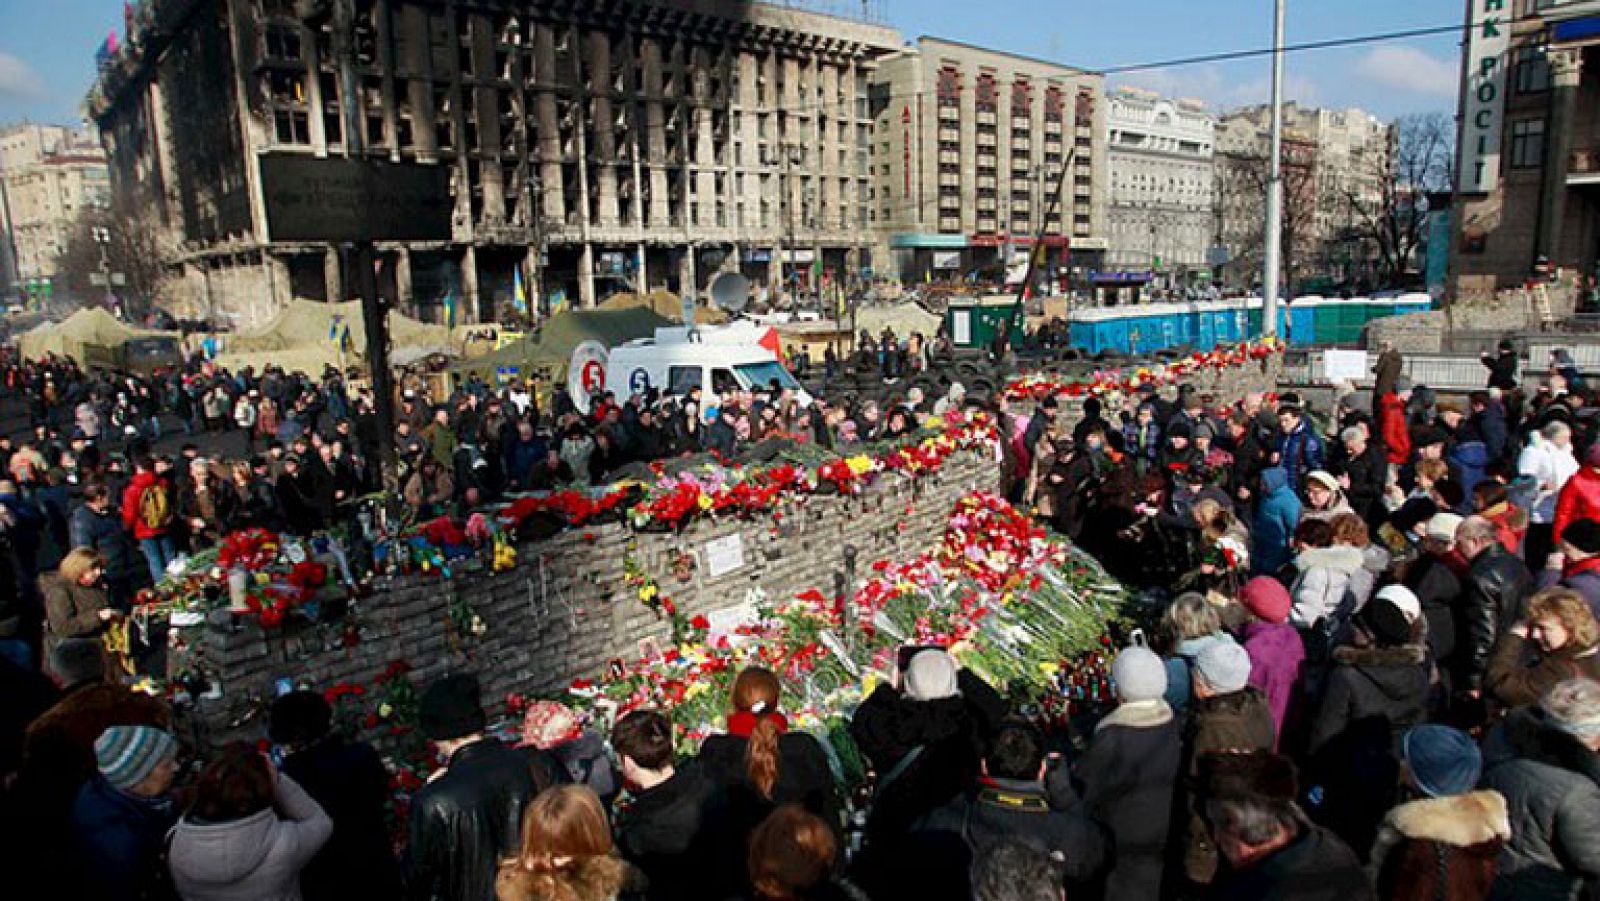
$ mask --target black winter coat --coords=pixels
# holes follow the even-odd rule
[[[409,826],[410,844],[407,874],[407,897],[421,901],[438,898],[454,901],[495,901],[495,881],[499,860],[516,852],[519,843],[522,815],[527,804],[555,780],[541,753],[511,748],[493,738],[486,738],[458,749],[451,757],[446,773],[420,789],[413,798]]]
[[[914,859],[902,859],[900,870],[905,879],[915,880],[904,896],[929,901],[965,901],[973,896],[969,875],[973,861],[987,848],[1004,841],[1021,842],[1049,854],[1067,883],[1069,898],[1081,893],[1076,887],[1086,885],[1098,875],[1108,858],[1109,848],[1104,831],[1080,811],[1053,805],[1043,783],[990,779],[973,793],[959,798],[920,819],[913,828],[910,846],[924,852]]]
[[[1427,628],[1427,637],[1432,656],[1442,671],[1451,666],[1456,653],[1458,628],[1456,620],[1456,612],[1462,591],[1461,583],[1453,571],[1439,558],[1431,554],[1424,554],[1415,561],[1407,572],[1403,583],[1418,597]]]
[[[1231,901],[1368,901],[1374,897],[1373,890],[1355,854],[1335,836],[1317,827],[1306,827],[1294,841],[1246,869],[1237,872],[1225,869],[1213,885],[1209,897]]]
[[[1429,668],[1424,649],[1416,644],[1390,648],[1342,647],[1335,649],[1323,699],[1311,726],[1308,783],[1323,786],[1322,802],[1309,810],[1315,819],[1335,831],[1351,848],[1370,849],[1383,815],[1396,803],[1400,776],[1398,743],[1405,730],[1425,719],[1430,688]]]
[[[868,838],[902,836],[915,820],[965,793],[976,784],[986,743],[1007,711],[1007,705],[993,688],[965,669],[958,672],[959,697],[930,701],[916,701],[883,684],[859,706],[851,724],[851,735],[881,781],[868,824]],[[915,760],[886,785],[885,779],[909,752],[920,748]]]
[[[89,547],[99,552],[106,562],[105,571],[108,579],[113,581],[126,578],[134,572],[134,551],[129,537],[118,516],[114,505],[107,508],[105,514],[98,513],[86,505],[81,505],[71,513],[69,521],[69,535],[71,547]]]
[[[1382,522],[1385,512],[1381,502],[1387,479],[1388,462],[1384,453],[1376,443],[1370,443],[1361,455],[1346,461],[1344,471],[1350,482],[1346,497],[1352,509],[1373,527]]]
[[[746,837],[777,807],[795,803],[824,820],[842,839],[842,828],[838,792],[826,753],[816,738],[803,732],[790,732],[780,736],[778,742],[778,771],[771,798],[763,797],[748,778],[746,758],[749,740],[738,735],[722,734],[708,737],[702,744],[698,760],[706,774],[722,786],[728,797],[731,812],[740,835]]]
[[[724,790],[697,764],[691,761],[662,784],[636,793],[633,806],[619,819],[616,842],[622,855],[649,877],[648,898],[664,901],[690,897],[725,898],[744,889],[747,880],[742,866],[730,866],[728,862],[745,860],[740,833],[734,827]]]
[[[1551,724],[1537,707],[1514,712],[1486,741],[1484,787],[1498,791],[1507,799],[1512,836],[1502,850],[1492,897],[1524,899],[1564,899],[1574,897],[1583,882],[1600,880],[1600,756]]]
[[[1105,880],[1105,898],[1142,901],[1159,897],[1163,874],[1164,850],[1170,830],[1173,795],[1181,763],[1182,744],[1181,725],[1169,710],[1140,710],[1124,705],[1099,724],[1084,754],[1076,762],[1075,775],[1083,797],[1085,812],[1109,830],[1114,848],[1112,867]]]
[[[1466,577],[1458,621],[1459,688],[1480,689],[1494,644],[1502,634],[1521,618],[1524,603],[1533,586],[1532,577],[1522,562],[1496,541],[1484,550],[1473,561]]]
[[[289,755],[282,763],[282,771],[293,779],[325,810],[334,823],[334,833],[300,874],[301,893],[305,901],[335,901],[369,894],[376,897],[400,898],[400,873],[389,843],[385,815],[390,793],[388,773],[375,749],[364,743],[351,743],[333,737]]]

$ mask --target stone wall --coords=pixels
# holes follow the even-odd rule
[[[778,521],[768,516],[746,521],[698,521],[679,533],[641,533],[619,523],[568,530],[545,541],[520,545],[517,568],[493,575],[472,564],[448,579],[423,574],[394,577],[359,604],[360,642],[345,648],[340,627],[295,626],[264,633],[252,620],[232,628],[201,627],[192,654],[222,691],[221,698],[201,701],[197,723],[207,744],[258,734],[261,722],[250,715],[267,704],[280,678],[323,690],[341,682],[370,684],[392,660],[407,660],[419,688],[446,672],[470,671],[479,675],[492,715],[508,692],[548,694],[566,687],[574,678],[599,676],[610,660],[637,657],[642,639],[667,644],[670,625],[643,605],[624,579],[624,559],[632,556],[684,613],[710,615],[752,602],[758,592],[776,600],[813,587],[832,594],[835,574],[844,570],[847,547],[856,549],[859,573],[876,560],[908,557],[936,545],[956,501],[967,492],[997,488],[998,466],[987,453],[965,452],[952,456],[938,472],[915,480],[899,474],[883,474],[858,497],[812,495],[784,508]],[[707,543],[736,536],[742,548],[743,564],[712,578]],[[446,625],[453,607],[463,601],[487,628],[482,636],[460,635]],[[687,582],[675,578],[671,561],[680,553],[693,554],[697,566]]]

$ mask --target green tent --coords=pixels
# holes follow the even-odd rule
[[[58,323],[45,323],[17,337],[22,355],[28,359],[40,359],[47,353],[73,358],[86,367],[122,368],[122,350],[129,341],[138,338],[171,338],[176,349],[177,333],[133,327],[119,320],[108,311],[99,307],[77,309],[66,319]]]
[[[473,372],[491,383],[498,372],[525,378],[537,372],[550,379],[563,382],[573,350],[584,341],[595,340],[610,349],[634,339],[653,337],[657,328],[670,327],[676,324],[647,307],[630,307],[621,309],[601,310],[597,309],[564,311],[545,322],[537,335],[526,337],[486,355],[456,363],[451,370],[462,376]]]
[[[297,299],[291,301],[272,321],[256,332],[223,336],[223,353],[215,360],[219,365],[236,371],[248,365],[258,370],[274,362],[288,371],[299,370],[315,375],[326,365],[356,365],[364,360],[366,345],[365,326],[360,302],[326,303]],[[389,317],[391,348],[421,348],[430,353],[453,353],[449,330],[443,326],[427,324],[391,310]]]

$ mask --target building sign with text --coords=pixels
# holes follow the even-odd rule
[[[442,241],[451,239],[453,208],[448,167],[440,165],[274,154],[259,158],[269,233],[273,241],[351,242],[366,241]]]
[[[1506,62],[1509,40],[1511,0],[1472,0],[1466,36],[1466,76],[1461,143],[1459,155],[1458,191],[1469,194],[1484,194],[1493,191],[1497,185],[1500,165],[1503,101],[1506,82]]]

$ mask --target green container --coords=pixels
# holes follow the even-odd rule
[[[957,348],[988,348],[1004,322],[1009,321],[1009,331],[1014,343],[1020,337],[1024,321],[1022,306],[1012,299],[997,299],[952,301],[947,309],[945,323]]]
[[[1247,330],[1245,335],[1241,336],[1242,340],[1252,340],[1259,337],[1262,333],[1263,313],[1262,308],[1252,308],[1247,311]]]

